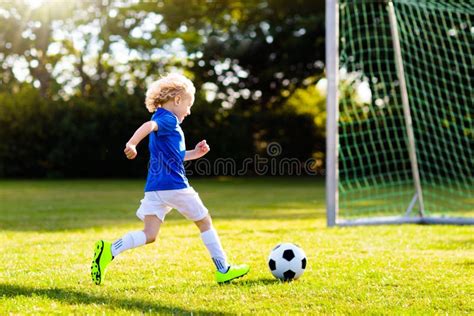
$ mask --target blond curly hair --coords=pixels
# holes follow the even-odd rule
[[[184,76],[180,74],[172,73],[174,74],[169,74],[152,83],[149,87],[146,93],[145,105],[149,112],[153,113],[160,107],[168,101],[179,95],[181,95],[184,93],[188,93],[194,95],[196,90],[193,84],[189,79]]]

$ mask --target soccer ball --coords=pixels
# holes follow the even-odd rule
[[[299,278],[303,273],[306,267],[307,262],[305,253],[301,248],[294,244],[290,243],[283,243],[276,246],[271,252],[268,259],[268,265],[272,274],[277,278],[281,280],[288,281]]]

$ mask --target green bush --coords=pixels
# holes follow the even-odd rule
[[[75,97],[67,101],[60,100],[56,101],[43,99],[37,90],[29,86],[23,86],[16,94],[0,93],[0,177],[45,177],[49,178],[72,177],[145,177],[149,158],[147,140],[138,146],[139,156],[132,162],[128,161],[123,154],[124,145],[138,127],[151,117],[143,103],[143,96],[117,93],[104,99],[91,99]],[[192,149],[199,140],[206,139],[213,149],[206,157],[210,162],[221,157],[234,159],[237,166],[241,166],[243,160],[257,154],[266,155],[264,145],[274,141],[280,143],[283,149],[281,157],[292,157],[303,159],[310,157],[314,151],[319,149],[323,141],[310,116],[289,111],[289,110],[264,113],[234,110],[223,111],[218,104],[210,104],[198,98],[193,109],[193,115],[185,120],[182,126],[186,136],[187,149]],[[188,168],[193,168],[192,162]]]
[[[125,143],[133,130],[148,118],[148,114],[134,96],[121,96],[105,104],[98,104],[93,100],[74,98],[68,101],[52,101],[41,98],[37,90],[25,86],[17,93],[12,95],[4,93],[0,94],[0,177],[78,177],[129,176],[136,175],[146,164],[145,156],[137,160],[139,164],[127,164],[122,152]]]

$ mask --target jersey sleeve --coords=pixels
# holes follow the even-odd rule
[[[152,119],[158,126],[158,132],[157,130],[158,135],[163,135],[168,134],[176,128],[176,121],[177,121],[173,116],[169,115],[153,115]]]

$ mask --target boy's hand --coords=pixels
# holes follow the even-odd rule
[[[197,144],[195,148],[195,151],[198,156],[201,157],[208,153],[210,150],[210,148],[206,141],[207,140],[203,140]]]
[[[125,148],[124,151],[125,154],[128,159],[134,159],[137,155],[136,145],[134,145],[127,143]]]

